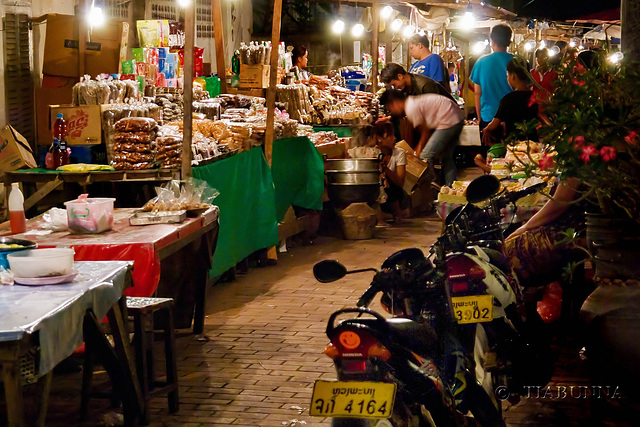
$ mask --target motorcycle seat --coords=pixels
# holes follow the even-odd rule
[[[393,337],[397,339],[398,344],[420,355],[426,355],[433,354],[437,349],[438,337],[436,332],[430,325],[403,318],[392,318],[387,320],[387,324]]]

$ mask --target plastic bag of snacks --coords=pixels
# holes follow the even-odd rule
[[[212,202],[219,194],[217,190],[209,186],[206,182],[193,178],[188,178],[184,183],[174,180],[161,187],[156,187],[157,197],[149,201],[143,206],[142,211],[146,212],[169,211],[189,210],[193,211],[206,209],[210,207]]]

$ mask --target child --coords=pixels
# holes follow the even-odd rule
[[[378,158],[380,154],[380,151],[377,147],[377,142],[374,125],[364,125],[356,130],[350,141],[350,147],[347,151],[350,158]]]
[[[402,149],[395,147],[396,141],[393,124],[389,122],[380,122],[375,125],[378,147],[381,151],[383,156],[381,168],[387,183],[385,187],[385,191],[387,196],[387,201],[382,208],[389,208],[396,220],[403,216],[400,207],[400,202],[404,196],[403,188],[406,171],[406,152]]]

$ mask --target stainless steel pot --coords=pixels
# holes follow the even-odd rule
[[[332,171],[355,172],[353,171],[365,171],[370,172],[375,171],[379,171],[380,160],[376,159],[334,159],[325,161],[325,169],[327,172]]]
[[[346,184],[334,183],[327,186],[328,194],[331,201],[341,204],[348,204],[362,202],[372,203],[376,201],[380,193],[380,183],[370,184]]]
[[[336,171],[327,171],[327,182],[330,184],[336,183],[337,184],[379,184],[380,180],[380,171],[354,171],[350,172]]]

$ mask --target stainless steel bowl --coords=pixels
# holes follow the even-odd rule
[[[341,171],[345,172],[358,171],[366,171],[370,172],[375,171],[379,171],[380,160],[376,159],[334,159],[325,161],[325,169],[327,172],[332,171]]]
[[[362,202],[373,203],[378,199],[380,192],[380,183],[370,184],[361,184],[357,185],[351,184],[335,184],[329,184],[327,188],[330,200],[339,204],[348,204]]]
[[[359,171],[351,172],[331,171],[327,171],[327,183],[332,184],[379,184],[380,180],[380,171]]]

